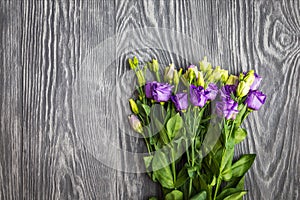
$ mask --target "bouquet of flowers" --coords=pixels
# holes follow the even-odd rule
[[[222,69],[218,66],[213,68],[205,56],[199,67],[192,65],[185,70],[181,68],[177,70],[173,64],[166,67],[161,75],[158,61],[154,59],[141,67],[137,58],[129,59],[130,68],[135,72],[137,79],[136,96],[128,101],[133,113],[129,117],[129,122],[132,128],[144,138],[148,151],[148,156],[143,157],[147,172],[151,179],[161,185],[165,200],[180,200],[184,199],[199,200],[219,200],[224,199],[229,200],[241,199],[247,192],[244,188],[244,176],[251,166],[255,158],[255,154],[242,154],[238,159],[234,158],[235,145],[244,140],[247,134],[246,130],[240,126],[250,112],[260,109],[265,102],[267,96],[258,90],[262,78],[252,70],[235,75],[229,75],[227,70]],[[146,74],[150,72],[154,74],[155,80],[146,80]],[[156,197],[151,197],[152,200],[157,199]]]

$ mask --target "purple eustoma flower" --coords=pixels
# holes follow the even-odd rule
[[[173,86],[170,85],[165,83],[159,83],[155,81],[151,82],[146,83],[145,88],[145,93],[147,98],[153,99],[158,102],[165,102],[169,100],[172,94],[172,90]]]
[[[238,86],[232,85],[226,85],[222,87],[220,91],[220,92],[222,99],[230,98],[231,93],[235,94],[237,87]]]
[[[171,95],[171,99],[175,106],[177,111],[186,110],[188,107],[188,97],[186,93],[177,93],[176,95],[172,96]]]
[[[206,96],[208,100],[214,100],[216,97],[218,93],[218,88],[216,84],[212,83],[210,83],[206,89],[205,92],[205,96]]]
[[[245,99],[245,104],[247,104],[247,107],[251,109],[256,110],[260,109],[260,107],[264,104],[266,99],[266,95],[261,92],[262,91],[255,90],[254,91],[250,91],[248,95],[246,101]]]
[[[191,103],[195,106],[203,107],[207,101],[208,99],[206,95],[205,96],[205,91],[203,87],[202,86],[198,86],[198,87],[194,85],[191,84],[190,87],[190,99]]]
[[[222,117],[224,117],[228,120],[230,119],[234,120],[235,119],[237,114],[238,114],[238,103],[233,100],[229,98],[225,98],[227,99],[222,99],[222,101],[216,103],[216,110],[218,115]]]

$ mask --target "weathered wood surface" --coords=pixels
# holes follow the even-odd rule
[[[129,70],[126,66],[126,60],[134,54],[146,60],[155,56],[163,63],[174,62],[178,65],[185,66],[189,63],[196,63],[206,54],[215,65],[221,65],[233,72],[255,68],[264,78],[262,89],[268,96],[267,104],[260,111],[253,114],[244,125],[249,131],[248,139],[238,147],[238,153],[253,152],[258,153],[253,167],[246,176],[246,188],[250,191],[244,199],[300,199],[300,154],[298,149],[300,145],[300,86],[300,4],[299,0],[271,1],[237,1],[214,0],[210,1],[160,1],[156,0],[130,1],[125,0],[53,1],[0,1],[0,49],[0,93],[0,199],[147,199],[150,195],[160,194],[159,187],[150,181],[145,174],[126,173],[106,167],[81,141],[82,137],[90,138],[83,131],[88,130],[92,133],[105,134],[97,129],[100,122],[95,120],[102,113],[107,113],[105,127],[115,146],[132,151],[137,151],[142,146],[136,138],[120,134],[108,125],[111,120],[115,120],[115,115],[108,110],[111,106],[104,94],[111,94],[111,88],[116,80],[125,79],[124,74]],[[107,44],[107,51],[113,54],[114,61],[104,75],[97,77],[104,65],[95,66],[95,74],[90,73],[91,81],[106,82],[78,93],[76,87],[82,88],[91,86],[89,84],[82,86],[82,76],[90,76],[84,73],[86,65],[82,64],[89,53],[99,44],[113,35],[117,35],[114,46]],[[163,28],[182,33],[191,38],[199,44],[198,49],[184,48],[183,55],[179,56],[169,52],[186,44],[168,40],[168,35],[152,34],[152,38],[143,38],[145,33],[136,31],[134,36],[125,33],[130,30],[145,27]],[[92,113],[79,112],[78,101],[82,107],[88,106]],[[157,40],[164,49],[160,50],[151,48]],[[124,46],[133,47],[131,52],[121,52]],[[97,56],[105,61],[108,52],[103,52]],[[120,154],[110,159],[127,159],[124,155]],[[137,45],[143,49],[136,49]],[[192,59],[187,61],[182,58]]]

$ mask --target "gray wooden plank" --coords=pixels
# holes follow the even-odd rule
[[[21,159],[22,153],[22,69],[20,56],[21,54],[20,48],[21,34],[21,29],[22,31],[20,12],[21,8],[20,4],[16,5],[8,1],[1,1],[0,4],[0,79],[0,147],[0,187],[1,191],[0,195],[0,199],[19,199],[22,195],[22,169],[21,171],[22,164]]]
[[[109,29],[103,29],[103,25],[98,22],[108,23],[114,20],[107,18],[107,12],[114,10],[110,1],[102,2],[74,1],[24,1],[22,17],[23,21],[22,43],[23,77],[24,81],[23,100],[24,125],[23,146],[23,182],[22,186],[25,199],[115,199],[115,172],[104,166],[85,150],[85,146],[81,144],[78,138],[79,131],[75,125],[72,101],[74,97],[73,86],[81,66],[80,64],[86,52],[98,41],[105,39],[110,33]],[[91,35],[97,37],[92,37],[93,41],[89,39]]]

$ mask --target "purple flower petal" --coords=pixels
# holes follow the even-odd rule
[[[258,74],[254,73],[255,77],[254,81],[252,85],[250,87],[251,90],[257,90],[260,84],[262,79]]]
[[[175,106],[177,111],[184,110],[186,110],[188,107],[188,97],[186,93],[179,93],[173,96],[171,96],[171,99]]]
[[[175,87],[165,83],[159,83],[155,81],[152,82],[147,82],[145,86],[145,93],[147,98],[156,100],[158,102],[164,102],[169,100],[172,94],[172,88]]]
[[[205,95],[205,91],[203,87],[201,86],[196,87],[196,86],[191,84],[190,87],[190,99],[191,103],[195,106],[203,107],[206,103],[208,99]]]
[[[250,91],[245,102],[247,104],[248,108],[255,110],[259,110],[261,106],[265,103],[266,97],[267,96],[260,91],[256,90],[252,91]]]
[[[218,88],[216,84],[212,83],[210,83],[206,89],[205,92],[205,96],[206,96],[208,100],[214,100],[216,97],[218,93]]]
[[[216,110],[217,114],[221,117],[225,117],[227,120],[232,119],[234,120],[235,119],[237,114],[238,114],[238,103],[233,100],[229,98],[223,98],[221,102],[217,102],[216,105]]]
[[[221,88],[220,93],[222,98],[226,98],[230,97],[231,93],[235,94],[237,87],[238,86],[232,85],[226,85]]]

